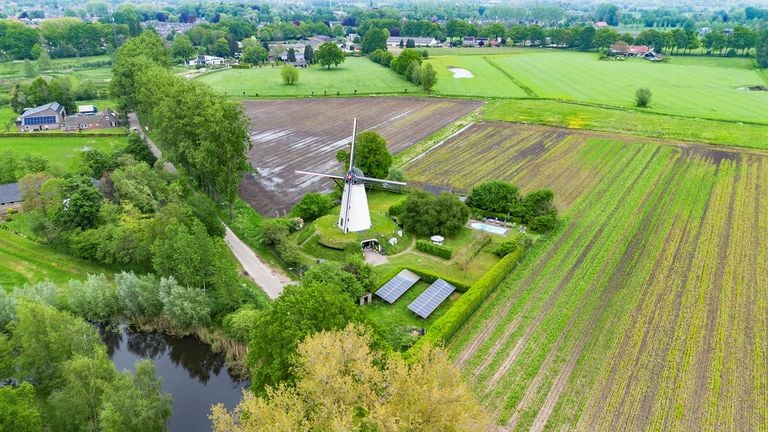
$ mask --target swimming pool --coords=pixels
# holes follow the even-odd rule
[[[469,225],[474,229],[480,230],[488,232],[495,234],[503,235],[509,230],[506,228],[500,227],[487,224],[478,222],[474,222]]]

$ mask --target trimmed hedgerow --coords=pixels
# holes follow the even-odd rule
[[[444,315],[439,318],[429,327],[428,331],[409,351],[409,355],[418,353],[424,343],[435,345],[447,343],[451,338],[488,296],[503,280],[517,264],[523,255],[523,249],[519,248],[513,252],[507,255],[497,263],[482,277],[471,286]]]
[[[452,257],[453,251],[452,249],[445,246],[440,245],[424,240],[418,240],[416,243],[416,248],[420,251],[424,252],[431,255],[446,259],[450,259]]]

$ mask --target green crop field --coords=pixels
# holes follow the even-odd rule
[[[768,422],[768,220],[763,216],[768,210],[768,152],[667,143],[649,139],[497,123],[477,124],[405,168],[410,178],[449,183],[460,189],[485,178],[508,178],[526,190],[551,186],[567,222],[562,230],[542,240],[472,317],[451,342],[449,350],[493,418],[505,430],[761,430]]]
[[[203,75],[198,79],[209,84],[216,90],[236,97],[273,96],[283,97],[290,96],[310,97],[314,91],[314,96],[334,95],[338,92],[342,95],[354,95],[356,89],[358,94],[401,94],[407,89],[408,94],[421,94],[417,87],[394,72],[365,58],[348,57],[339,67],[322,68],[318,65],[300,69],[298,82],[293,85],[285,85],[280,76],[280,67],[267,67],[247,69],[228,69]]]
[[[0,287],[10,288],[28,283],[34,283],[47,280],[60,284],[72,279],[84,279],[88,274],[105,273],[111,273],[110,269],[72,257],[4,230],[0,229]]]
[[[763,149],[768,149],[768,125],[750,124],[739,124],[730,122],[661,115],[640,110],[620,110],[547,100],[512,100],[508,101],[495,101],[488,104],[485,109],[485,119],[537,124],[574,129],[582,129],[624,133],[662,138]]]
[[[93,137],[72,135],[72,137],[47,137],[43,135],[31,134],[27,137],[0,137],[0,153],[8,151],[20,158],[27,155],[39,156],[49,161],[51,172],[64,174],[76,170],[80,163],[80,154],[87,149],[96,149],[106,152],[110,152],[127,144],[126,136],[102,137]]]
[[[448,55],[430,58],[428,62],[432,64],[437,72],[438,81],[434,91],[440,95],[457,96],[500,97],[525,97],[526,93],[521,88],[514,84],[504,71],[496,67],[486,56],[474,55]],[[453,67],[459,67],[470,71],[474,76],[470,78],[454,78],[454,74],[448,69]],[[484,51],[479,49],[477,51]]]

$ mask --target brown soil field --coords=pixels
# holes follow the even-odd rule
[[[248,154],[250,162],[257,172],[246,176],[241,183],[240,196],[259,212],[268,216],[284,215],[304,194],[313,191],[329,191],[334,187],[331,180],[294,174],[295,170],[341,173],[342,169],[334,155],[351,141],[353,118],[358,117],[358,131],[373,130],[379,133],[387,140],[390,151],[396,154],[481,106],[483,102],[429,98],[377,97],[373,98],[331,98],[249,101],[243,103],[251,122],[253,148]]]
[[[768,219],[768,152],[609,134],[493,122],[476,124],[405,166],[409,179],[465,190],[486,179],[509,179],[527,191],[544,187],[553,189],[566,226],[542,239],[454,337],[447,348],[501,430],[573,430],[596,431],[639,430],[764,430],[768,427]]]

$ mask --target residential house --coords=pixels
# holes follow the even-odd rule
[[[226,65],[226,61],[223,57],[205,55],[201,55],[187,62],[187,66],[203,66],[207,67],[214,66]]]
[[[425,37],[389,37],[387,40],[387,46],[392,47],[400,47],[401,40],[404,47],[410,38],[414,41],[416,47],[435,47],[439,45],[439,42],[435,38]]]
[[[606,28],[610,26],[609,25],[607,22],[603,21],[599,21],[594,23],[594,27],[598,29]]]
[[[22,131],[32,131],[45,130],[60,129],[66,114],[65,108],[56,101],[33,108],[26,108],[16,121]]]
[[[646,45],[630,45],[622,41],[620,41],[613,44],[609,47],[609,54],[623,56],[644,56],[648,53],[652,51],[650,47]]]
[[[477,42],[475,37],[473,36],[465,36],[462,41],[462,46],[467,47],[473,47],[477,46]]]
[[[64,129],[68,131],[75,131],[91,129],[101,129],[112,128],[121,126],[121,123],[117,115],[112,109],[107,108],[102,111],[94,113],[79,113],[76,115],[65,117],[64,122]]]

